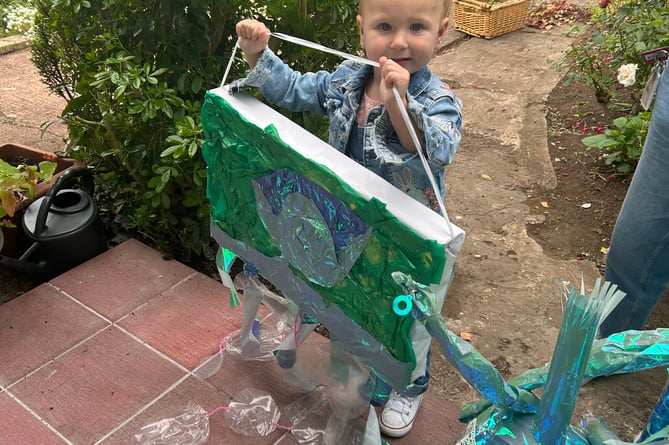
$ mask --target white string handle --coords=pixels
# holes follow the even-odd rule
[[[238,38],[236,41],[232,51],[232,53],[227,65],[220,87],[223,87],[226,83],[226,81],[230,71],[239,46],[240,39]]]
[[[453,238],[453,233],[448,215],[443,201],[443,197],[438,193],[439,189],[423,152],[422,145],[400,95],[397,87],[393,85],[392,91],[398,104],[402,118],[409,132],[424,169],[432,187],[435,192],[439,207],[446,222],[449,235]],[[381,66],[378,62],[330,48],[320,44],[292,36],[281,33],[271,33],[271,36],[296,44],[324,52],[339,56],[345,59],[355,61],[378,68]],[[239,38],[234,47],[222,81],[220,86],[224,86],[237,50],[239,47]]]

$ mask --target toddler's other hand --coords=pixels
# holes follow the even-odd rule
[[[245,19],[237,23],[236,27],[236,31],[239,38],[239,45],[251,65],[254,66],[258,56],[267,47],[270,35],[269,29],[262,23],[253,19]]]

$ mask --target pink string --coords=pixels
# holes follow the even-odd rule
[[[220,406],[206,414],[206,417],[210,417],[220,411],[224,411],[229,412],[230,408],[226,406]],[[290,432],[294,430],[294,427],[286,426],[280,424],[276,422],[272,422],[273,425],[277,428]]]
[[[301,312],[298,311],[295,316],[294,321],[293,333],[294,337],[294,347],[297,348],[298,346],[298,332],[301,327],[301,321],[302,317]]]
[[[229,411],[229,407],[225,406],[220,406],[218,407],[206,414],[206,417],[210,417],[220,411]]]
[[[282,429],[286,431],[292,432],[294,429],[294,427],[285,426],[281,425],[276,422],[272,422],[272,424],[276,427],[280,429]]]

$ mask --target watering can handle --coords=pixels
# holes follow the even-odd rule
[[[83,177],[83,190],[92,196],[94,191],[94,182],[92,173],[85,167],[78,167],[67,170],[57,178],[54,184],[49,188],[42,201],[36,219],[34,233],[36,237],[40,236],[46,228],[46,220],[52,205],[53,200],[59,191],[79,177]]]

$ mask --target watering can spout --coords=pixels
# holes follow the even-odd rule
[[[27,275],[41,275],[45,273],[46,263],[43,261],[36,263],[26,260],[26,254],[24,254],[18,259],[10,257],[4,255],[0,255],[0,265],[7,267]],[[29,253],[32,248],[25,253]]]

